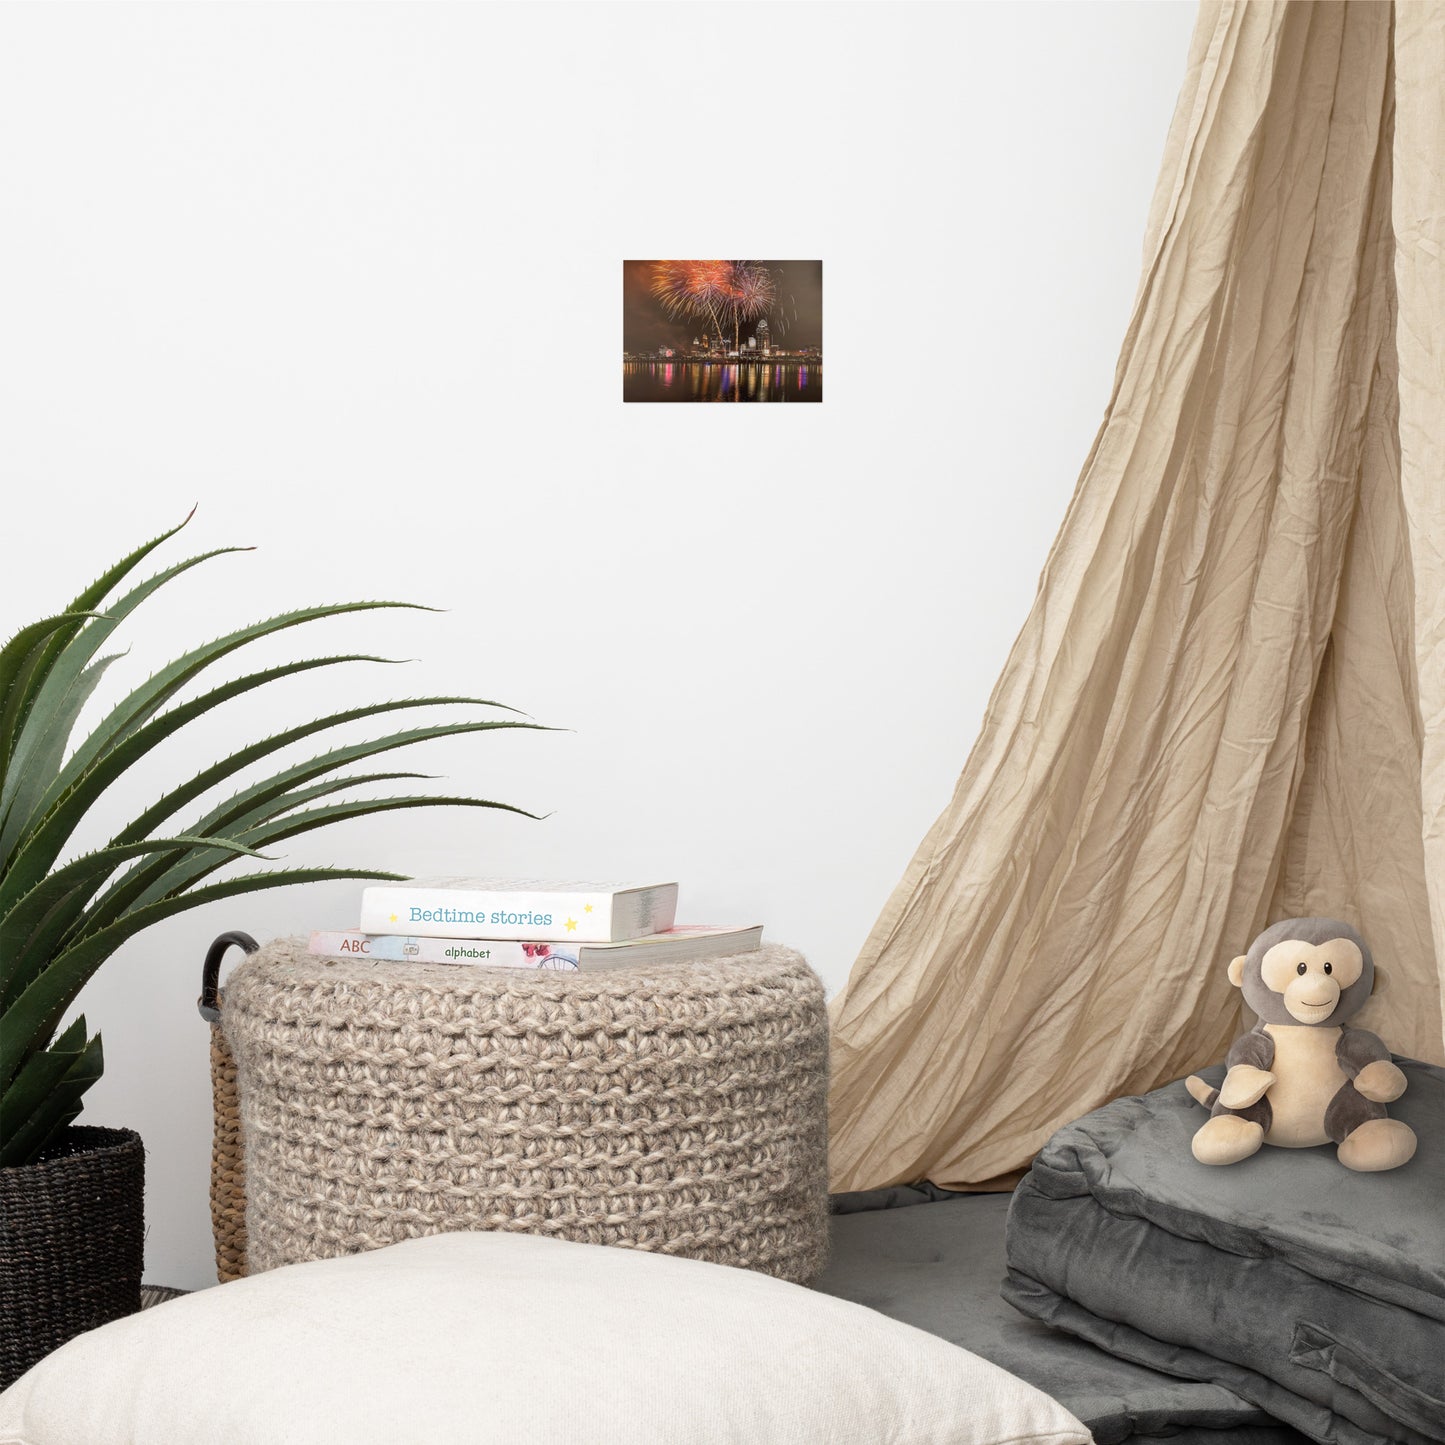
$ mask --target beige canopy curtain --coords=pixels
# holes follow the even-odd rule
[[[1400,1054],[1443,1060],[1440,960],[1445,959],[1445,70],[1445,6],[1437,2],[1216,3],[1203,6],[1148,225],[1144,271],[1105,420],[952,800],[915,855],[834,1006],[833,1187],[846,1190],[924,1178],[963,1190],[1005,1187],[1058,1126],[1117,1095],[1148,1090],[1220,1057],[1243,1021],[1225,966],[1270,919],[1320,912],[1358,924],[1390,985],[1362,1017]]]

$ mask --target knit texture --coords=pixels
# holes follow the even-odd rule
[[[800,955],[778,945],[730,958],[579,973],[339,960],[309,954],[303,939],[275,940],[237,967],[225,990],[224,1027],[236,1061],[245,1161],[249,1272],[370,1249],[448,1230],[507,1230],[684,1255],[804,1282],[821,1271],[827,1252],[826,1088],[827,1024],[821,984]]]

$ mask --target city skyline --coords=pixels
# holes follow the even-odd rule
[[[821,351],[822,342],[822,262],[817,260],[769,260],[738,262],[660,262],[649,260],[624,260],[623,351],[634,355],[653,354],[665,346],[683,355],[711,335],[730,341],[729,330],[736,330],[739,353],[744,351],[762,321],[771,345],[788,352]],[[741,317],[727,311],[733,295],[743,288],[719,283],[703,268],[726,268],[740,272],[743,287],[751,285],[752,294],[743,293]],[[659,298],[658,267],[695,268],[702,274],[684,273],[666,300]]]

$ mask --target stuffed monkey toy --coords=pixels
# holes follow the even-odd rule
[[[1226,1057],[1227,1073],[1218,1091],[1194,1075],[1185,1084],[1196,1101],[1212,1110],[1210,1119],[1193,1135],[1192,1152],[1202,1164],[1233,1164],[1255,1153],[1263,1143],[1294,1149],[1334,1142],[1340,1162],[1354,1171],[1386,1171],[1406,1163],[1416,1151],[1416,1134],[1402,1121],[1389,1118],[1385,1105],[1403,1095],[1408,1082],[1382,1041],[1372,1032],[1345,1024],[1369,999],[1376,977],[1371,952],[1354,927],[1326,918],[1297,918],[1275,923],[1229,964],[1229,978],[1259,1018],[1254,1028],[1234,1041]]]

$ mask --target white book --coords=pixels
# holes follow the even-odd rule
[[[675,921],[678,884],[579,883],[469,878],[438,878],[369,886],[363,890],[358,932],[407,936],[591,943],[624,941],[670,929]]]
[[[658,964],[753,952],[761,945],[762,926],[684,925],[631,941],[585,944],[367,934],[359,931],[320,931],[311,933],[309,951],[314,954],[365,959],[377,962],[422,962],[568,971],[606,969],[634,963]]]

